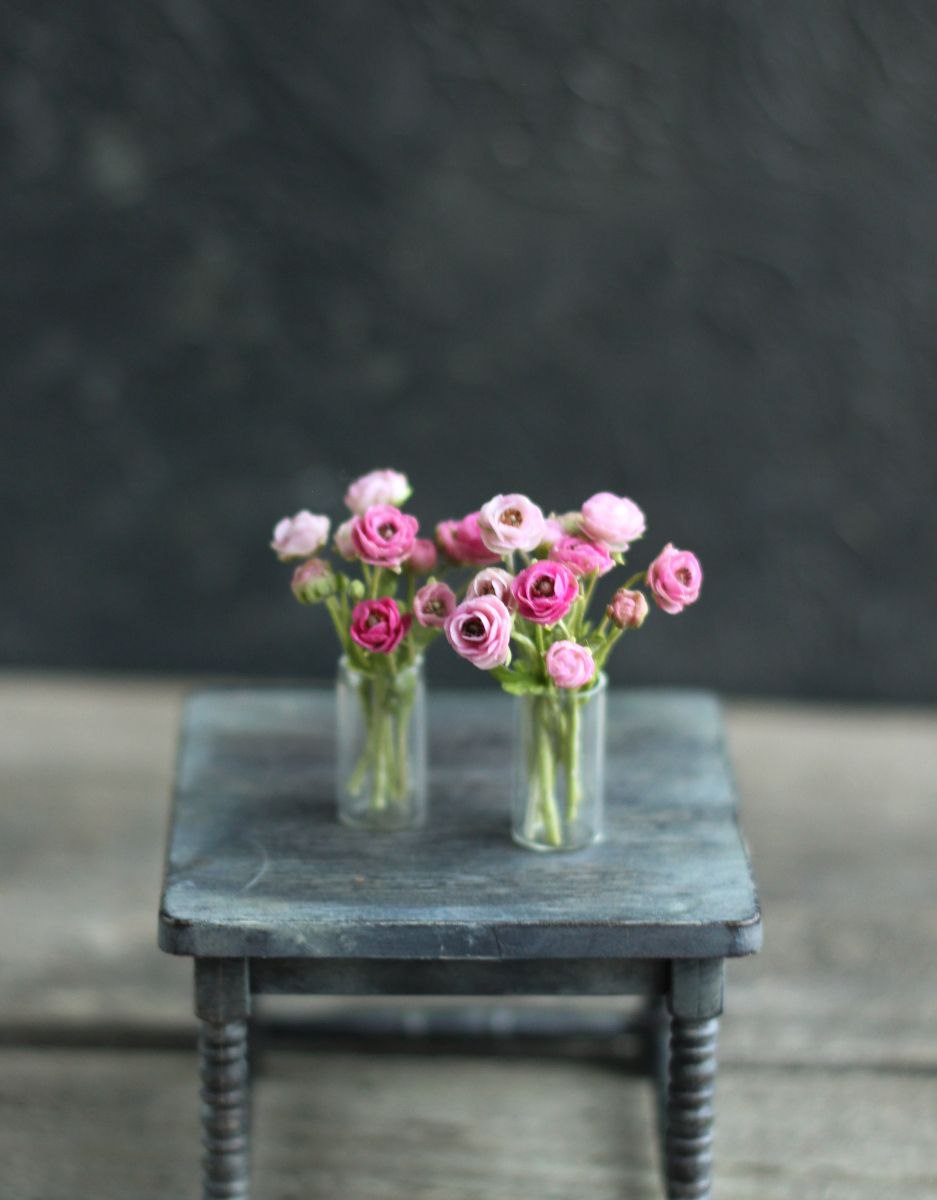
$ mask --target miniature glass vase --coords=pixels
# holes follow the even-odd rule
[[[360,828],[388,831],[415,828],[424,823],[426,812],[426,753],[424,669],[422,657],[410,665],[392,669],[389,660],[380,662],[372,673],[358,670],[344,656],[339,662],[336,687],[337,737],[337,794],[338,816],[343,823]]]
[[[516,696],[515,764],[512,821],[512,836],[521,846],[538,851],[569,851],[583,848],[601,839],[604,829],[605,718],[607,680],[603,673],[587,691],[552,689],[544,694]]]

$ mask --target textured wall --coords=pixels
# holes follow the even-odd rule
[[[669,538],[698,550],[708,572],[704,603],[680,620],[658,616],[617,660],[620,678],[696,681],[744,691],[868,697],[937,698],[934,307],[937,278],[937,11],[932,3],[583,2],[258,4],[247,0],[7,2],[0,31],[2,475],[6,570],[0,594],[0,659],[6,663],[324,673],[335,654],[321,615],[294,607],[265,544],[274,518],[299,506],[336,507],[347,478],[374,464],[407,466],[417,483],[416,510],[426,519],[464,512],[497,490],[526,489],[548,506],[569,507],[598,486],[629,491],[651,515],[650,551]],[[470,671],[438,650],[434,670],[467,683]]]

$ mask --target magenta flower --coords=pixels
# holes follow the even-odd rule
[[[418,623],[424,627],[442,627],[449,616],[454,612],[457,602],[456,595],[448,585],[440,582],[427,583],[415,593],[413,605],[413,613]]]
[[[351,540],[358,556],[365,562],[375,566],[398,568],[411,552],[419,526],[416,518],[402,512],[392,505],[380,504],[371,507],[363,514],[354,519],[351,532]]]
[[[435,568],[437,561],[437,552],[434,543],[428,539],[415,538],[412,549],[406,560],[406,568],[418,574],[428,574]]]
[[[392,505],[399,508],[411,495],[412,489],[406,475],[391,469],[373,470],[355,480],[346,491],[344,502],[355,515],[362,515],[371,507],[378,505]]]
[[[550,559],[560,562],[567,566],[578,576],[586,576],[596,573],[601,576],[613,569],[615,564],[608,550],[602,545],[574,536],[567,535],[558,540],[552,547],[549,554]]]
[[[395,650],[407,632],[412,622],[410,615],[402,615],[394,599],[388,596],[373,600],[366,600],[357,604],[353,610],[350,631],[351,638],[360,646],[375,653],[388,654]]]
[[[271,545],[282,562],[297,558],[304,558],[316,553],[328,540],[330,523],[327,516],[313,514],[305,509],[290,517],[285,517],[278,522],[274,529]]]
[[[642,626],[648,614],[649,609],[647,599],[641,591],[620,588],[614,594],[606,609],[606,614],[611,622],[621,629],[634,630]]]
[[[552,644],[546,653],[545,664],[548,673],[557,687],[565,689],[580,688],[593,680],[597,668],[589,648],[569,640],[561,640]]]
[[[484,565],[499,562],[500,556],[489,551],[482,540],[479,528],[479,512],[473,512],[458,521],[450,520],[439,523],[436,528],[436,538],[441,549],[451,561],[459,565]]]
[[[643,535],[646,528],[645,516],[641,509],[631,499],[606,492],[601,492],[594,495],[583,504],[581,515],[581,528],[585,536],[593,541],[602,543],[612,551],[625,552],[631,543]]]
[[[536,561],[518,574],[512,584],[512,590],[520,616],[537,624],[554,625],[566,616],[579,594],[579,584],[573,572],[564,564],[549,560]]]
[[[703,578],[701,564],[693,552],[676,549],[672,543],[668,543],[650,565],[647,572],[647,583],[658,606],[668,614],[678,614],[687,606],[695,602],[700,594]]]
[[[486,547],[493,553],[504,556],[516,551],[527,552],[533,551],[543,541],[545,520],[541,509],[526,496],[519,494],[499,494],[482,506],[479,515],[479,532]]]
[[[494,596],[466,598],[446,620],[444,628],[447,639],[456,652],[479,669],[488,670],[510,662],[510,640],[512,625],[512,617],[505,605]]]
[[[513,578],[505,569],[497,567],[488,567],[479,572],[468,584],[466,590],[466,598],[493,595],[500,600],[511,610],[516,606],[511,589]]]

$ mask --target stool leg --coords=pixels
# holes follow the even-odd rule
[[[690,1020],[673,1017],[671,1026],[669,1084],[667,1104],[666,1159],[668,1200],[709,1200],[711,1193],[713,1129],[718,1019]]]
[[[237,959],[195,959],[195,1008],[199,1019],[199,1054],[201,1083],[201,1114],[203,1153],[203,1200],[249,1200],[250,1107],[248,1019],[251,1001],[249,962]]]
[[[246,1200],[249,1195],[249,1081],[247,1063],[248,1032],[246,1019],[225,1023],[201,1022],[199,1038],[203,1159],[203,1200]]]

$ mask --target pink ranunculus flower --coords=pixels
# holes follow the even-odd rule
[[[281,561],[299,558],[304,558],[316,553],[328,540],[330,524],[327,516],[313,514],[305,509],[290,517],[285,517],[278,522],[274,529],[271,545]]]
[[[400,472],[390,469],[382,469],[369,472],[353,482],[347,490],[344,499],[346,505],[355,515],[363,515],[367,509],[376,505],[386,505],[401,506],[411,495],[412,489],[407,476]]]
[[[498,494],[482,506],[479,515],[479,532],[484,543],[491,552],[504,556],[515,551],[532,552],[543,540],[545,520],[541,509],[526,496],[519,494]]]
[[[546,653],[545,660],[546,670],[558,688],[569,689],[580,688],[594,680],[596,669],[596,665],[592,654],[588,648],[570,640],[561,640],[552,644]]]
[[[613,551],[625,552],[631,543],[643,535],[646,528],[646,521],[643,511],[629,498],[601,491],[589,498],[582,507],[581,518],[581,528],[584,535],[591,540],[602,543]]]
[[[494,595],[511,610],[516,606],[511,589],[513,578],[508,571],[499,567],[487,567],[478,573],[468,584],[466,590],[466,598]]]
[[[354,519],[351,532],[351,539],[357,555],[365,562],[371,565],[397,569],[411,553],[419,526],[416,518],[401,511],[392,505],[380,504],[371,507],[363,514]]]
[[[566,616],[579,594],[578,580],[568,566],[548,559],[533,563],[518,574],[512,584],[512,590],[520,616],[539,624],[554,625]]]
[[[413,547],[405,563],[407,568],[417,574],[428,574],[435,568],[437,561],[437,552],[434,543],[428,539],[416,538],[413,543]]]
[[[335,577],[328,562],[314,557],[296,567],[291,580],[291,588],[296,599],[305,604],[310,604],[328,597],[334,593],[336,584]]]
[[[449,643],[456,652],[480,669],[488,670],[510,662],[510,639],[512,627],[512,617],[506,606],[496,596],[482,596],[465,599],[446,620],[444,630]]]
[[[402,615],[395,600],[389,596],[376,599],[360,601],[353,610],[350,631],[351,638],[360,646],[375,653],[388,654],[395,650],[409,629],[412,622],[410,614]]]
[[[456,595],[449,586],[441,582],[426,583],[414,595],[413,613],[420,626],[440,628],[454,611],[457,605]]]
[[[600,576],[604,575],[614,568],[615,563],[605,546],[573,535],[566,535],[553,545],[549,554],[550,559],[566,564],[577,576],[586,576],[596,573]]]
[[[640,628],[646,619],[649,609],[647,599],[641,591],[621,588],[614,593],[606,609],[606,614],[611,622],[621,629],[632,630]]]
[[[499,562],[500,555],[492,553],[485,545],[479,532],[479,512],[473,512],[458,520],[449,520],[439,523],[436,528],[436,538],[441,549],[451,561],[459,565],[485,565]]]
[[[336,549],[340,556],[349,561],[356,559],[357,555],[352,535],[353,526],[356,518],[349,518],[336,529],[333,540]]]
[[[650,565],[647,572],[647,583],[658,606],[668,614],[677,614],[699,598],[703,579],[703,574],[700,562],[692,552],[678,549],[669,542]]]

